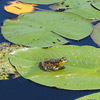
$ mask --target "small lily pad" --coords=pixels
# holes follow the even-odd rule
[[[92,31],[91,37],[95,43],[99,45],[100,47],[100,23],[99,23],[95,25],[94,28],[93,33]]]
[[[35,4],[24,3],[19,1],[11,1],[7,3],[9,4],[7,5],[6,6],[5,4],[4,9],[8,12],[19,15],[19,14],[24,13],[30,13],[34,11],[35,10],[35,6],[39,6]]]
[[[81,47],[77,46],[69,46],[63,45],[65,46],[57,46],[51,47],[47,49],[41,48],[31,48],[21,49],[11,53],[11,56],[9,57],[10,61],[12,64],[16,69],[24,78],[32,80],[34,82],[44,85],[52,87],[56,87],[61,89],[80,90],[85,90],[100,89],[100,49],[89,46],[85,46]],[[67,61],[64,65],[65,68],[57,71],[45,71],[39,68],[39,64],[40,62],[44,62],[46,58],[51,59],[59,59],[63,57],[64,57],[68,60]]]

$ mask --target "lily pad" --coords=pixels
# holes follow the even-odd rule
[[[16,69],[24,78],[32,80],[34,82],[44,85],[52,87],[56,87],[62,89],[79,90],[83,90],[100,89],[100,49],[89,46],[85,46],[81,47],[77,46],[69,46],[63,45],[65,46],[57,46],[51,47],[47,49],[41,48],[33,48],[21,49],[11,53],[11,56],[9,57],[10,61],[15,67]],[[51,59],[58,59],[63,57],[65,57],[68,61],[64,66],[65,68],[61,70],[56,71],[52,71],[46,72],[39,68],[39,64],[40,62],[44,62],[46,58]]]
[[[71,12],[79,15],[87,19],[100,19],[100,11],[99,10],[94,8],[91,4],[95,3],[92,1],[94,0],[66,0],[63,4],[61,3],[55,4],[50,6],[50,8],[55,10],[58,9],[56,10],[62,9],[66,9],[65,13],[66,12]]]
[[[100,10],[100,0],[94,0],[91,4],[95,9]]]
[[[8,12],[19,15],[19,14],[24,13],[30,13],[34,11],[35,10],[35,6],[39,6],[35,4],[24,3],[19,1],[11,1],[7,3],[9,4],[7,5],[6,6],[5,4],[4,9]]]
[[[91,37],[95,43],[99,45],[100,47],[100,23],[99,23],[95,25],[94,28],[93,33],[92,31]]]
[[[100,91],[99,93],[95,93],[93,94],[87,95],[83,97],[76,99],[74,100],[99,100],[100,98]]]
[[[71,12],[79,15],[87,19],[98,19],[99,21],[100,17],[100,11],[96,9],[95,9],[90,5],[86,5],[88,4],[84,5],[79,8],[66,10],[65,12]],[[83,13],[84,13],[84,14],[83,15]]]
[[[66,9],[73,8],[75,8],[73,9],[78,8],[86,4],[90,5],[89,4],[94,0],[65,0],[65,1],[53,4],[54,5],[50,5],[50,8],[54,10],[59,9]]]
[[[41,4],[51,4],[63,1],[64,0],[19,0],[26,3],[30,3]]]
[[[79,40],[86,37],[91,34],[92,30],[92,25],[86,20],[82,17],[79,16],[75,14],[62,12],[58,12],[44,11],[40,11],[33,14],[28,14],[19,16],[19,19],[21,20],[13,21],[9,20],[5,21],[4,26],[2,26],[2,32],[5,38],[12,42],[29,46],[33,46],[37,47],[42,46],[40,47],[47,46],[53,46],[63,44],[67,42],[64,38],[60,37],[63,36],[71,39],[78,40]]]

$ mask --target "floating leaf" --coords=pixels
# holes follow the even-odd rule
[[[64,9],[73,8],[75,8],[73,9],[78,8],[86,4],[90,5],[89,4],[94,0],[65,0],[65,1],[53,4],[54,5],[50,5],[50,8],[54,10],[59,9]]]
[[[76,40],[79,40],[86,37],[91,34],[92,30],[92,26],[88,21],[81,17],[71,13],[59,12],[44,11],[40,11],[33,14],[22,15],[19,17],[20,19],[19,21],[15,21],[7,20],[2,28],[2,32],[5,38],[15,43],[31,46],[50,46],[57,45],[61,44],[66,43],[65,39],[64,39],[59,35],[61,35],[68,38]]]
[[[17,45],[11,45],[8,43],[1,43],[0,46],[0,80],[8,79],[10,74],[13,74],[15,76],[13,77],[18,77],[19,75],[9,62],[8,59],[9,53],[14,52],[12,51],[22,48],[26,48],[24,47],[20,45],[21,46]]]
[[[91,5],[84,5],[79,8],[66,10],[65,12],[71,12],[79,15],[87,19],[98,19],[99,21],[100,17],[100,10],[99,12],[96,8],[95,10]],[[83,13],[84,13],[84,14],[83,15]]]
[[[78,47],[80,46],[69,46],[63,45],[65,46],[55,46],[47,49],[39,48],[33,48],[21,49],[12,53],[11,52],[10,60],[12,64],[13,65],[15,66],[17,70],[24,78],[29,79],[37,83],[48,86],[53,87],[55,87],[63,89],[78,90],[100,89],[100,49],[88,46]],[[65,68],[61,70],[55,71],[46,72],[42,70],[39,68],[39,64],[40,62],[44,62],[46,58],[51,59],[58,59],[63,57],[65,57],[68,61],[64,66]]]
[[[61,9],[66,9],[65,13],[66,12],[71,12],[82,16],[86,18],[87,19],[100,19],[100,11],[96,9],[92,6],[91,7],[91,2],[92,4],[93,0],[66,0],[63,4],[61,3],[55,4],[50,6],[50,8],[55,9],[53,10],[58,9],[56,10]]]
[[[74,100],[99,100],[100,98],[100,91],[99,93],[95,93],[93,94],[87,95],[83,97],[76,99]]]
[[[22,3],[24,2],[16,1],[11,1],[7,3],[10,4],[5,6],[4,5],[4,9],[8,12],[19,15],[19,14],[24,13],[29,13],[34,11],[36,5],[37,6],[39,5],[34,4]]]
[[[91,37],[95,43],[97,43],[100,47],[100,23],[99,23],[95,25],[94,28],[93,32],[92,33]]]
[[[91,4],[95,9],[100,10],[100,2],[98,3],[93,3]]]
[[[29,3],[42,4],[51,4],[63,1],[64,0],[20,0],[20,1]]]

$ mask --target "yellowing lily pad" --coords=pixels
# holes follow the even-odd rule
[[[7,3],[10,4],[5,6],[4,5],[4,9],[8,12],[19,15],[19,14],[24,13],[29,13],[34,11],[35,7],[35,6],[39,6],[35,4],[24,3],[19,1],[11,1]]]

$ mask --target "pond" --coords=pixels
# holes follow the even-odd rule
[[[63,100],[61,99],[66,100],[75,100],[77,98],[90,94],[100,92],[100,90],[70,90],[58,89],[54,87],[49,87],[41,85],[24,78],[24,77],[21,76],[17,78],[13,79],[12,76],[13,75],[10,75],[10,79],[8,80],[1,80],[0,85],[0,99],[3,100],[33,100],[37,99],[38,100]],[[87,36],[86,38],[79,40],[76,41],[68,38],[65,38],[71,43],[66,43],[66,45],[70,45],[83,46],[87,45],[92,46],[98,48],[100,47],[100,46],[99,46],[92,40],[90,36]],[[11,1],[9,0],[1,0],[0,3],[0,24],[2,27],[4,20],[11,18],[15,18],[18,16],[14,14],[12,14],[10,13],[5,11],[3,7],[5,6],[3,5],[6,5],[8,1]],[[0,43],[9,43],[13,44],[11,42],[4,38],[4,35],[3,37],[2,33],[0,29]],[[43,9],[47,9],[50,10],[47,5],[40,5],[39,7]],[[100,21],[94,21],[96,22],[92,22],[93,25],[95,25],[99,22],[100,22]]]

